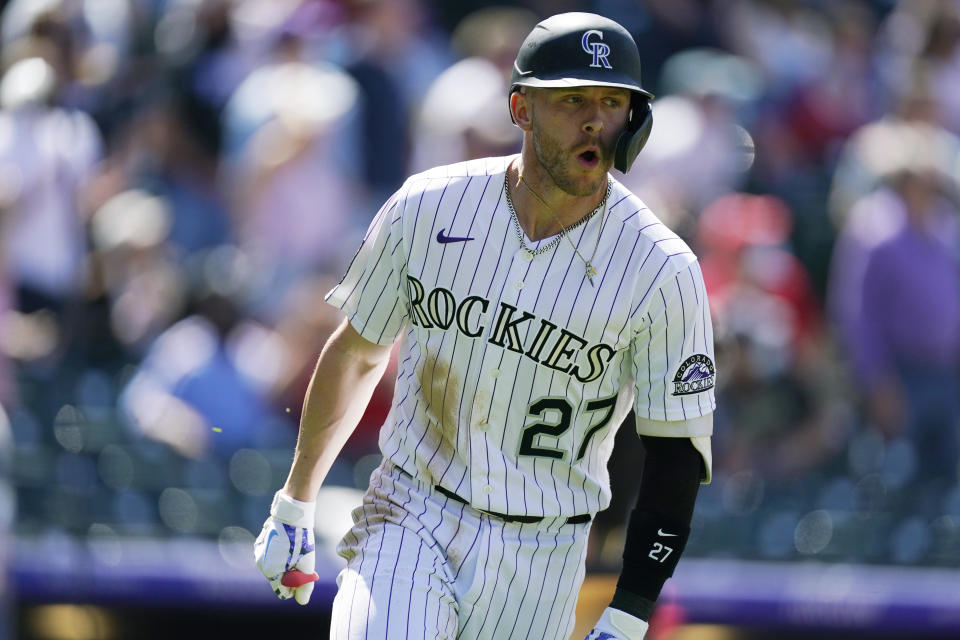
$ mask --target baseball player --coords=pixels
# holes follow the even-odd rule
[[[384,371],[393,343],[400,341],[398,374],[392,408],[379,437],[383,458],[338,550],[346,560],[332,612],[331,638],[565,639],[571,635],[592,516],[610,503],[607,464],[616,430],[632,407],[647,453],[636,507],[629,520],[622,571],[613,600],[588,637],[592,639],[643,639],[654,603],[684,549],[699,484],[710,479],[714,371],[711,321],[701,273],[693,252],[607,171],[613,166],[626,172],[650,135],[652,95],[641,87],[638,47],[618,23],[594,14],[568,13],[545,19],[526,38],[516,60],[509,97],[510,114],[524,135],[520,154],[441,167],[413,176],[383,205],[342,281],[326,297],[347,316],[322,351],[306,399],[293,465],[255,545],[256,561],[279,597],[306,603],[313,587],[315,495]]]

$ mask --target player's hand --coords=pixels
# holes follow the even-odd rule
[[[314,529],[315,503],[295,500],[278,491],[275,496],[267,519],[254,545],[254,555],[258,569],[265,575],[277,596],[281,599],[295,598],[299,604],[304,605],[308,603],[314,587],[314,583],[319,577],[315,572],[315,538]]]
[[[648,627],[647,622],[615,608],[607,607],[591,632],[586,636],[585,640],[643,640]]]

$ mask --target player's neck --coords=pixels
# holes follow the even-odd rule
[[[606,190],[606,180],[595,193],[585,196],[574,196],[559,188],[547,172],[537,163],[526,163],[521,156],[511,164],[507,171],[507,180],[511,193],[511,197],[518,220],[526,235],[533,242],[562,232],[564,227],[570,227],[597,208],[602,201]]]

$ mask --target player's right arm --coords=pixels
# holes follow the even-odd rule
[[[332,335],[322,350],[307,390],[293,464],[284,487],[276,493],[267,519],[254,545],[254,555],[257,566],[268,580],[276,595],[282,599],[293,597],[301,604],[308,604],[317,576],[315,572],[315,497],[325,477],[349,436],[355,429],[389,361],[391,345],[376,344],[365,339],[345,320]]]
[[[403,252],[395,250],[401,241],[400,199],[396,193],[383,206],[374,218],[362,243],[341,282],[327,294],[326,301],[341,310],[346,318],[333,333],[322,350],[307,390],[301,416],[299,434],[292,467],[281,493],[295,500],[312,501],[342,448],[357,425],[388,363],[392,347],[406,322],[401,273],[404,269]]]
[[[315,498],[323,481],[350,435],[355,429],[388,363],[392,346],[406,323],[401,274],[404,270],[403,251],[396,250],[402,240],[400,197],[395,194],[375,216],[361,246],[340,283],[327,294],[327,301],[344,312],[347,318],[332,335],[322,350],[306,393],[293,463],[284,487],[275,494],[268,518],[254,546],[254,555],[258,566],[280,599],[295,597],[302,605],[308,602],[316,579],[314,534]]]
[[[306,393],[293,464],[282,491],[295,500],[312,501],[336,458],[361,419],[369,401],[388,364],[392,345],[375,344],[362,337],[345,319],[327,342],[320,355]]]

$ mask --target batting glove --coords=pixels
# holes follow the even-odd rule
[[[309,602],[316,580],[320,577],[314,572],[315,566],[315,503],[295,500],[281,492],[276,492],[269,515],[254,545],[254,555],[258,569],[264,574],[279,599],[295,598],[299,604],[305,605]]]
[[[591,632],[586,636],[585,640],[643,640],[648,628],[648,622],[615,608],[607,607]]]

